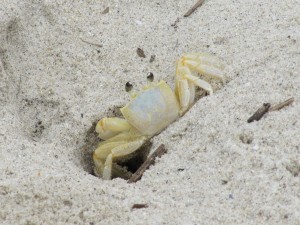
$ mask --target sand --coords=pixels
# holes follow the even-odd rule
[[[208,0],[189,17],[182,17],[196,1],[131,1],[127,0],[99,1],[2,0],[0,7],[0,162],[0,224],[215,224],[300,224],[300,104],[300,0],[249,1]],[[163,79],[174,87],[175,61],[186,52],[207,52],[218,56],[226,64],[224,85],[216,80],[211,82],[215,91],[213,95],[200,98],[189,111],[152,140],[152,152],[162,143],[169,151],[151,167],[137,183],[129,184],[120,178],[108,182],[92,175],[91,154],[98,142],[94,129],[95,122],[105,116],[118,115],[118,108],[129,102],[129,96],[124,90],[124,84],[130,80],[137,91],[145,84],[147,73],[152,72],[157,80]],[[247,119],[264,103],[276,104],[294,96],[294,103],[278,111],[270,112],[258,121],[247,123]],[[147,208],[131,209],[134,204],[148,204]],[[138,57],[137,48],[143,49],[146,58]],[[151,55],[155,55],[154,61],[150,62]]]

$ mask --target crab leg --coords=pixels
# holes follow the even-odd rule
[[[191,70],[196,71],[201,74],[213,77],[219,79],[223,79],[223,71],[224,67],[219,59],[213,56],[206,54],[195,53],[191,53],[182,57],[182,60],[184,65],[189,67]]]
[[[128,123],[125,119],[117,118],[118,117],[113,117],[111,118],[104,118],[99,121],[96,126],[96,131],[101,139],[106,140],[110,138],[115,136],[121,132],[126,131],[130,129],[130,125]]]
[[[107,180],[111,179],[112,175],[112,171],[114,158],[115,159],[128,155],[132,153],[142,146],[145,142],[146,138],[144,137],[140,137],[134,141],[127,143],[121,142],[124,144],[121,144],[117,142],[108,143],[105,145],[99,147],[94,153],[93,157],[96,167],[96,172],[98,173],[97,169],[98,170],[103,171],[102,176],[102,178]],[[114,146],[116,146],[111,149],[107,148],[109,143],[110,147]],[[106,159],[104,163],[104,161],[105,157]]]
[[[189,101],[189,105],[192,105],[194,103],[195,97],[195,85],[192,83],[194,82],[188,81],[189,87],[190,96]]]
[[[101,142],[98,146],[98,147],[94,152],[93,156],[94,160],[98,161],[101,160],[104,162],[108,155],[111,153],[112,149],[116,148],[116,147],[124,145],[124,144],[132,142],[140,138],[132,131],[128,131],[128,132],[121,133],[113,137],[108,140]]]
[[[182,65],[182,64],[180,59],[177,63],[176,68],[175,87],[175,94],[176,94],[179,101],[180,107],[180,114],[183,114],[188,108],[191,101],[191,97],[193,98],[193,96],[191,96],[191,90],[190,89],[193,84],[189,83],[187,79],[185,78],[185,74],[190,73],[191,73],[189,68],[185,66]]]
[[[194,101],[195,93],[195,86],[201,87],[209,93],[209,94],[213,94],[213,89],[209,83],[193,75],[191,71],[195,71],[203,75],[205,75],[220,79],[223,79],[223,66],[219,59],[213,56],[206,54],[191,53],[185,55],[177,62],[176,73],[176,81],[175,92],[179,100],[180,105],[181,113],[182,114],[187,110]]]
[[[190,96],[189,85],[187,80],[182,80],[178,81],[178,97],[179,99],[181,112],[179,113],[186,111],[188,109],[190,100]]]
[[[190,74],[186,74],[185,77],[187,79],[195,85],[202,88],[208,92],[209,94],[213,94],[212,86],[207,82],[203,80],[202,80],[199,78]]]

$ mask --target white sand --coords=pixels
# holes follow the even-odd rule
[[[191,17],[183,18],[183,14],[194,4],[196,0],[180,1],[98,1],[2,0],[0,6],[0,102],[1,106],[0,137],[0,224],[300,224],[300,124],[299,120],[300,108],[300,0],[249,1],[207,0]],[[175,60],[185,52],[207,52],[218,55],[226,64],[226,84],[212,83],[216,94],[201,99],[181,118],[153,139],[153,150],[162,143],[166,145],[169,152],[144,174],[143,179],[135,184],[128,184],[123,180],[104,181],[90,174],[90,154],[97,143],[91,125],[102,117],[113,115],[113,109],[125,105],[129,98],[124,89],[124,84],[130,80],[138,90],[144,83],[147,72],[152,71],[157,79],[163,79],[174,86]],[[289,98],[294,96],[295,102],[282,110],[270,113],[257,122],[247,123],[247,119],[265,102],[276,104]],[[136,203],[148,204],[148,208],[131,210],[131,206]],[[142,59],[135,54],[138,47],[144,50],[146,58]],[[150,55],[156,55],[155,62],[149,63]],[[179,17],[178,27],[171,26]],[[102,13],[106,7],[110,7],[107,14]],[[85,42],[91,42],[102,46],[91,45]]]

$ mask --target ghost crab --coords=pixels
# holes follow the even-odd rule
[[[95,174],[107,180],[112,179],[112,175],[123,176],[119,174],[124,172],[124,168],[121,169],[115,162],[130,155],[136,151],[148,140],[155,135],[159,133],[179,117],[185,113],[194,102],[195,96],[195,86],[205,89],[209,94],[213,93],[211,85],[205,81],[200,79],[191,73],[196,71],[200,74],[216,78],[223,79],[223,64],[215,57],[207,54],[199,53],[189,53],[179,59],[176,66],[175,89],[174,92],[165,81],[153,82],[153,75],[148,76],[149,84],[144,87],[142,91],[134,94],[131,90],[132,86],[128,83],[126,85],[126,91],[130,92],[132,100],[120,110],[125,119],[115,117],[111,118],[103,118],[96,124],[96,131],[101,139],[103,140],[93,154],[93,158],[95,166]]]

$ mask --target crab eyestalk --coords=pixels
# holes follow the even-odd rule
[[[136,97],[137,93],[132,90],[133,89],[133,85],[129,82],[128,81],[125,85],[125,89],[127,93],[128,92],[130,94],[131,98],[132,98]]]
[[[128,91],[130,93],[132,91],[133,87],[133,85],[129,82],[128,81],[125,85],[125,89],[127,93]]]
[[[147,81],[151,83],[152,82],[154,81],[154,76],[152,72],[149,72],[147,75]]]

